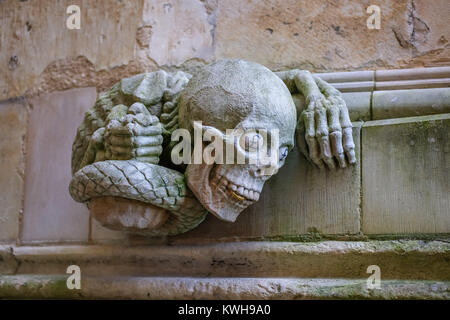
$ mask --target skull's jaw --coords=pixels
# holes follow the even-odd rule
[[[250,205],[258,200],[260,193],[252,195],[252,200],[227,187],[228,182],[225,178],[219,179],[217,177],[214,173],[214,165],[198,164],[189,164],[186,171],[187,182],[188,186],[197,198],[208,211],[220,219],[229,222],[234,222],[242,211]]]

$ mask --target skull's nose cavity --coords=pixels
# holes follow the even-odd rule
[[[263,166],[251,171],[252,172],[254,177],[256,178],[260,178],[265,176],[269,176],[273,174],[274,173],[272,173],[274,169],[273,165],[269,164]]]

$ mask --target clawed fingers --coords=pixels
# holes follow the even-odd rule
[[[317,141],[315,137],[315,129],[314,112],[306,110],[302,114],[303,119],[305,127],[305,139],[307,143],[309,151],[309,157],[313,163],[317,165],[319,168],[323,168],[324,166],[320,156],[320,149]]]
[[[162,128],[159,124],[159,120],[155,116],[151,115],[144,105],[135,102],[128,110],[128,114],[118,113],[116,117],[109,120],[106,126],[104,138],[106,158],[110,160],[125,160],[134,159],[151,163],[158,163],[162,150],[162,144],[163,140],[162,133]]]
[[[355,145],[353,140],[352,129],[352,123],[351,123],[348,110],[344,103],[340,105],[340,120],[342,128],[343,136],[342,135],[343,148],[347,156],[347,159],[350,164],[356,163],[355,149]]]
[[[339,164],[339,167],[344,168],[347,166],[346,163],[344,152],[342,144],[342,135],[341,131],[337,131],[330,133],[330,137],[332,149],[332,152]]]
[[[343,137],[344,145],[344,149],[349,163],[352,164],[356,163],[355,149],[355,145],[353,141],[352,133],[352,129],[351,127],[349,128],[345,128],[344,131]]]
[[[331,104],[327,110],[328,121],[329,127],[329,133],[331,144],[332,153],[341,168],[345,168],[346,164],[342,142],[342,130],[340,122],[340,108],[334,104]]]
[[[321,151],[321,157],[323,161],[327,164],[328,168],[332,170],[336,168],[333,157],[331,152],[330,143],[328,135],[326,135],[319,138],[319,143]]]
[[[305,130],[305,139],[307,143],[311,160],[320,168],[323,168],[325,163],[329,169],[334,170],[338,165],[341,169],[347,167],[347,163],[356,164],[355,147],[352,134],[352,126],[346,105],[341,96],[334,96],[328,100],[324,98],[315,101],[302,113]]]

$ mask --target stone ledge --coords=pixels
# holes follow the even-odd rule
[[[389,90],[380,91],[346,92],[341,93],[348,108],[350,117],[353,122],[359,120],[366,121],[428,115],[450,113],[450,88],[430,88],[427,89]],[[300,94],[294,94],[293,99],[299,113],[306,108],[304,97]]]
[[[9,246],[6,246],[0,245],[0,274],[14,274],[17,270],[18,266],[18,262],[15,258],[13,252],[13,248]]]
[[[450,88],[433,88],[431,89],[403,90],[379,91],[373,93],[372,102],[372,119],[375,120],[396,118],[448,113],[450,112]],[[354,106],[351,110],[349,105],[349,111],[350,111],[356,108]]]
[[[268,278],[264,279],[256,278],[201,278],[139,277],[81,277],[81,290],[68,290],[66,284],[67,276],[59,275],[38,276],[34,275],[21,275],[17,276],[0,276],[0,298],[53,299],[57,298],[76,299],[450,299],[450,282],[382,280],[380,289],[367,289],[367,279],[330,279]]]
[[[368,91],[414,89],[437,88],[444,88],[450,86],[450,67],[434,67],[430,68],[420,68],[389,70],[359,71],[348,72],[318,73],[315,75],[330,83],[336,88],[343,92],[353,92]]]
[[[120,276],[133,276],[138,274],[142,276],[249,277],[286,277],[309,278],[367,278],[367,267],[374,264],[380,266],[383,279],[442,280],[450,280],[448,269],[448,261],[450,257],[450,243],[443,241],[382,241],[352,242],[327,241],[311,243],[260,242],[220,243],[207,245],[177,246],[138,246],[134,247],[114,246],[74,246],[14,247],[13,252],[18,264],[17,274],[64,274],[69,265],[78,264],[85,275]]]

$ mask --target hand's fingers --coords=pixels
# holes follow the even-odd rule
[[[306,133],[303,116],[301,116],[301,117],[297,123],[296,132],[296,142],[299,149],[306,159],[310,162],[312,162],[312,161],[309,155],[309,152],[307,144],[305,137],[305,133]]]
[[[130,147],[121,147],[113,145],[108,145],[107,148],[107,150],[111,155],[116,156],[126,156],[129,158],[133,157],[132,156],[132,150],[134,150]]]
[[[133,149],[132,153],[133,157],[150,156],[159,156],[162,152],[162,146],[147,146],[145,147],[141,147]]]
[[[131,128],[134,135],[137,136],[148,136],[161,135],[162,133],[162,128],[160,125],[157,125],[153,126],[144,127],[140,126],[134,126]]]
[[[352,129],[351,127],[349,128],[344,128],[343,133],[343,139],[344,149],[346,153],[349,163],[352,164],[356,163],[355,149],[355,145],[353,141],[352,133]]]
[[[329,168],[330,169],[334,169],[336,168],[331,151],[330,147],[330,143],[328,135],[324,135],[326,136],[318,137],[318,138],[321,151],[321,156],[322,160],[326,163]]]
[[[137,136],[137,137],[129,135],[109,135],[107,139],[109,144],[124,147],[130,146],[131,145],[136,148],[140,147],[153,146],[157,146],[161,145],[163,141],[163,137],[161,135],[153,136]]]
[[[137,148],[127,147],[121,147],[114,145],[108,145],[107,148],[107,154],[113,159],[122,160],[142,158],[149,157],[159,157],[162,152],[162,146],[153,146]]]
[[[160,118],[162,122],[165,122],[169,121],[175,117],[178,113],[178,109],[177,109],[175,104],[171,102],[167,102],[164,104],[163,111],[164,113],[161,114]]]
[[[129,114],[127,115],[125,121],[130,124],[138,124],[142,126],[148,126],[156,124],[159,120],[154,116],[150,114],[148,114],[140,113],[135,115]]]
[[[306,137],[307,144],[310,151],[309,152],[309,156],[313,163],[317,165],[320,169],[324,168],[324,165],[321,159],[319,143],[317,141],[315,137]]]
[[[135,124],[128,124],[124,126],[114,127],[110,127],[108,126],[107,130],[111,132],[112,134],[117,135],[130,135],[130,133],[135,136],[153,136],[162,134],[162,130],[161,126],[149,126],[145,127]]]
[[[160,163],[159,162],[159,156],[143,156],[141,157],[136,157],[135,160],[139,161],[144,162],[156,164]]]
[[[105,136],[105,141],[110,145],[114,145],[120,147],[127,147],[131,146],[132,142],[132,136],[130,135],[117,135],[109,133]]]
[[[335,156],[339,163],[339,166],[342,168],[346,167],[345,158],[344,152],[342,144],[342,135],[340,121],[340,110],[338,106],[332,104],[327,110],[329,129],[330,134],[329,134],[331,145],[331,150],[333,155]]]
[[[114,154],[112,153],[108,150],[107,149],[105,155],[106,159],[111,160],[129,160],[132,158],[129,155],[125,154]]]
[[[335,168],[334,160],[333,162],[332,156],[328,134],[329,132],[327,118],[327,113],[325,107],[319,106],[321,107],[316,107],[315,113],[316,129],[316,137],[318,141],[320,147],[322,160],[323,160],[331,170]]]
[[[324,166],[320,158],[320,149],[317,141],[315,137],[315,130],[314,111],[305,111],[301,114],[303,114],[303,119],[305,127],[305,139],[308,145],[310,159],[320,168],[323,168]]]
[[[342,169],[346,167],[346,163],[345,156],[342,144],[342,133],[341,131],[337,131],[330,134],[331,146],[332,152],[338,161],[339,165]]]
[[[342,139],[343,141],[343,147],[347,156],[348,161],[351,165],[352,164],[356,163],[356,158],[354,148],[355,150],[355,145],[353,140],[352,131],[352,123],[351,123],[349,115],[348,110],[345,105],[341,105],[340,121],[341,123],[343,135]]]
[[[98,129],[92,134],[91,139],[97,148],[99,148],[103,145],[104,141],[105,128],[103,127]]]
[[[151,115],[147,108],[146,108],[144,104],[137,102],[135,103],[133,103],[128,109],[128,114],[139,115],[137,114]]]
[[[154,146],[158,146],[162,145],[163,139],[162,135],[158,135],[154,136],[139,136],[133,137],[133,144],[135,147]]]

